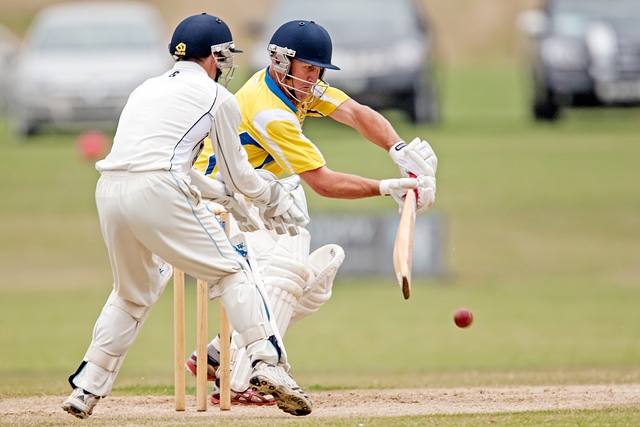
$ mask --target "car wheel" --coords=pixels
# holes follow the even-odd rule
[[[433,83],[429,82],[428,83],[420,82],[415,85],[414,91],[408,97],[405,108],[412,123],[417,124],[423,124],[434,123],[438,121],[440,117],[440,109],[437,91]]]
[[[535,99],[533,103],[533,113],[535,121],[554,121],[559,119],[560,108],[558,104],[553,100],[553,94],[549,91],[544,99]]]
[[[13,126],[13,130],[15,135],[19,138],[27,138],[35,135],[39,133],[40,129],[40,124],[34,121],[26,119],[19,119],[14,121]]]

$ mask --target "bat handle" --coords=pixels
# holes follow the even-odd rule
[[[418,198],[418,190],[417,188],[413,190],[415,195],[416,204],[417,204]],[[411,172],[409,172],[409,177],[412,178],[418,178],[416,177],[418,176]]]

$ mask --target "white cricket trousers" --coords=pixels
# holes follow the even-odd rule
[[[96,201],[103,237],[107,247],[114,279],[113,290],[94,327],[92,342],[77,372],[69,378],[72,387],[80,387],[99,396],[105,396],[110,392],[123,360],[134,341],[149,312],[162,293],[171,275],[173,266],[192,276],[207,281],[221,297],[232,327],[240,333],[268,322],[268,309],[245,260],[233,247],[216,217],[202,202],[199,193],[189,185],[188,178],[166,171],[133,173],[104,171],[99,179],[96,190]],[[276,364],[280,355],[273,342],[264,337],[246,347],[253,359]]]

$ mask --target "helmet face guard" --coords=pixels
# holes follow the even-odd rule
[[[310,83],[291,74],[291,58],[294,58],[296,51],[271,44],[268,49],[271,55],[271,61],[272,67],[276,74],[277,81],[281,86],[296,101],[302,104],[307,104],[320,97],[325,93],[330,85],[322,80],[325,72],[325,68],[321,68],[317,83],[312,84],[308,91],[303,91],[286,82],[292,80],[305,84]]]
[[[216,83],[222,80],[221,84],[226,87],[233,78],[233,75],[237,67],[234,63],[234,58],[233,51],[235,51],[235,47],[234,42],[227,42],[211,46],[211,52],[214,57],[218,71],[215,79]]]

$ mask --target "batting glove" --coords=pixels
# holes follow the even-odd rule
[[[428,142],[417,137],[408,145],[403,141],[396,143],[389,151],[390,157],[398,166],[403,177],[410,177],[412,174],[418,177],[425,176],[429,176],[435,178],[438,162],[436,155]]]
[[[381,180],[379,185],[380,193],[382,196],[390,195],[395,199],[399,206],[399,212],[401,212],[404,204],[407,191],[416,189],[419,185],[419,180],[415,178],[401,178],[399,179],[387,179]]]
[[[435,200],[436,190],[436,180],[434,177],[426,176],[422,176],[418,178],[417,196],[416,203],[416,213],[420,213],[424,212],[430,208],[433,204]]]

